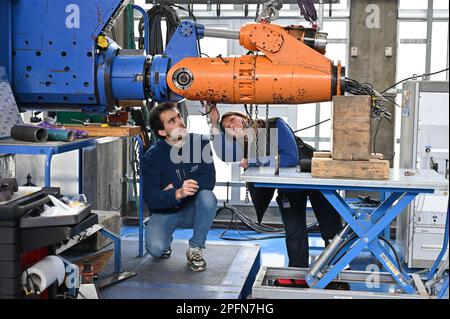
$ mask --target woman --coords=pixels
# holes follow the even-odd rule
[[[214,105],[209,112],[213,134],[220,134],[224,138],[214,139],[213,144],[217,154],[224,160],[229,151],[216,151],[223,149],[223,140],[230,137],[233,141],[233,145],[239,149],[241,155],[240,166],[245,169],[254,165],[274,166],[277,160],[280,167],[295,167],[301,164],[303,170],[309,166],[304,164],[311,160],[313,148],[302,141],[281,118],[269,119],[267,123],[261,119],[254,123],[245,113],[235,112],[224,113],[222,118]],[[298,190],[278,189],[276,199],[286,233],[286,244],[289,261],[289,267],[296,267],[309,268],[309,252],[308,235],[306,221],[306,209],[308,196],[318,221],[322,237],[326,245],[340,231],[342,227],[339,215],[319,190]],[[265,188],[256,188],[252,183],[248,183],[248,188],[260,222],[274,194],[275,189]],[[275,128],[275,134],[267,134],[268,130]],[[277,145],[276,150],[271,152],[267,151]],[[278,144],[271,143],[270,139],[276,140]],[[217,141],[222,141],[220,147]]]

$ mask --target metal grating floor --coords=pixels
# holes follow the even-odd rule
[[[100,290],[100,298],[105,299],[234,299],[245,298],[251,294],[251,286],[260,267],[260,246],[253,244],[225,244],[221,242],[207,242],[207,247],[204,251],[204,256],[207,263],[207,270],[203,272],[192,272],[187,264],[186,255],[188,244],[186,240],[174,240],[172,244],[172,253],[169,259],[155,259],[148,254],[141,258],[137,258],[138,248],[138,242],[134,240],[122,240],[122,271],[132,271],[138,275],[118,283],[104,288]],[[112,257],[110,262],[100,274],[100,278],[105,278],[113,273],[114,261]],[[70,260],[79,259],[82,255],[71,253],[65,257]],[[111,245],[104,249],[111,249]]]

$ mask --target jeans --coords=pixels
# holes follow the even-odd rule
[[[321,234],[326,246],[342,228],[340,215],[337,212],[319,190],[309,190],[290,192],[283,192],[279,190],[276,198],[286,233],[285,241],[289,260],[288,267],[294,267],[309,268],[309,253],[308,234],[306,220],[306,215],[307,197],[309,197],[313,210],[319,224]],[[289,202],[289,207],[282,201]]]
[[[189,246],[193,248],[205,248],[205,243],[208,232],[212,225],[217,212],[217,200],[213,192],[209,190],[201,190],[192,198],[188,201],[183,209],[177,213],[165,214],[152,214],[147,223],[145,238],[146,248],[150,255],[156,258],[160,258],[166,250],[168,250],[173,239],[173,232],[178,228],[193,228],[193,235],[189,241]]]

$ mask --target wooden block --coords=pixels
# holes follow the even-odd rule
[[[106,266],[113,255],[114,253],[113,249],[111,249],[106,251],[102,252],[79,259],[73,262],[75,264],[80,267],[80,272],[81,272],[85,264],[91,264],[93,268],[94,273],[100,273]]]
[[[336,160],[362,160],[369,161],[371,152],[371,96],[336,96],[333,98],[332,117],[332,158]]]
[[[331,157],[331,152],[314,152],[313,155],[314,158],[331,158],[332,156]]]
[[[312,166],[311,173],[313,177],[322,178],[336,178],[355,179],[374,180],[389,179],[389,161],[385,160],[371,159],[368,161],[348,161],[334,160],[330,158],[312,158]]]
[[[81,130],[87,131],[89,137],[127,137],[134,136],[140,134],[141,130],[140,126],[115,126],[101,127],[101,125],[75,125],[67,124],[61,127],[68,130],[72,129]]]

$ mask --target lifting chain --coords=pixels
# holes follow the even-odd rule
[[[254,127],[256,138],[256,155],[255,162],[256,160],[256,165],[260,167],[261,163],[259,159],[259,143],[258,124],[258,105],[255,105],[255,114]]]
[[[266,149],[264,161],[266,162],[267,161],[267,157],[270,155],[269,130],[268,122],[269,116],[269,106],[270,105],[266,104],[266,108],[265,127],[265,143]]]

